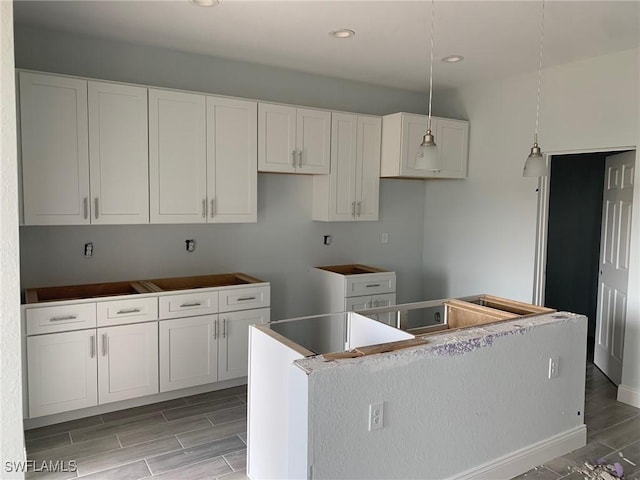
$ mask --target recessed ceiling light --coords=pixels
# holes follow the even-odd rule
[[[190,0],[190,2],[194,5],[204,7],[209,7],[216,6],[220,3],[219,2],[218,0]]]
[[[462,61],[463,59],[464,61],[464,57],[460,55],[449,55],[451,56],[447,56],[441,59],[441,61],[448,63],[457,63]]]
[[[355,31],[350,29],[339,29],[329,32],[330,36],[341,39],[348,38],[355,36]]]

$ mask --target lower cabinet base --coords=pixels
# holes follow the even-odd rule
[[[26,430],[72,420],[129,408],[150,404],[207,392],[221,390],[241,385],[247,384],[247,377],[242,377],[220,382],[166,392],[133,399],[110,403],[52,415],[24,419],[24,427]]]

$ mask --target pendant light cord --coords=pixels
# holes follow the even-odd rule
[[[546,1],[542,0],[542,18],[541,22],[540,45],[539,63],[538,80],[537,95],[536,114],[536,118],[534,139],[534,143],[538,144],[537,143],[539,120],[540,99],[541,89],[542,72],[543,58],[544,36],[544,16],[545,2]]]
[[[434,0],[432,0],[432,8],[431,23],[430,46],[430,70],[429,93],[428,130],[431,131],[432,98],[433,86],[433,73],[434,39],[434,29],[435,7]]]

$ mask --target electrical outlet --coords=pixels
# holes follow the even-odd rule
[[[187,252],[193,252],[195,249],[195,240],[191,239],[187,239],[189,240],[185,240],[185,248]]]
[[[548,372],[548,379],[557,378],[559,374],[559,357],[550,357],[549,359]]]
[[[85,243],[84,248],[84,256],[87,257],[91,257],[93,253],[93,243],[91,242],[87,242],[89,243]]]
[[[382,233],[381,242],[383,244],[388,244],[389,242],[389,234],[388,232],[384,232]]]
[[[369,422],[368,429],[369,431],[378,430],[383,428],[384,418],[384,401],[379,403],[371,404],[369,406]]]
[[[331,245],[332,241],[332,236],[330,235],[324,235],[323,240],[323,244],[326,245]]]

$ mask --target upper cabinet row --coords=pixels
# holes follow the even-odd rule
[[[148,88],[144,87],[20,72],[20,129],[24,224],[30,225],[253,222],[257,221],[257,102]]]
[[[19,98],[23,223],[29,225],[135,224],[154,223],[224,223],[257,221],[257,172],[314,174],[313,219],[321,221],[378,220],[379,177],[464,178],[467,166],[468,121],[433,118],[436,139],[445,168],[437,173],[413,169],[414,155],[426,128],[426,116],[401,113],[380,117],[350,114],[187,92],[29,72],[19,72]]]

